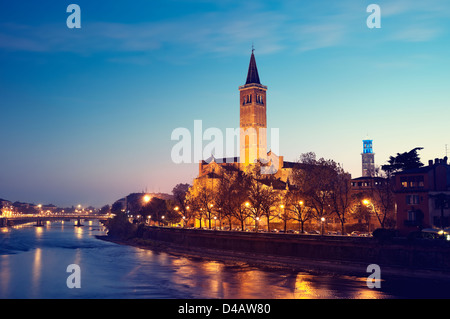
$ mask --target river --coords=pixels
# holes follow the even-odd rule
[[[310,299],[351,298],[449,298],[449,282],[399,278],[382,279],[381,288],[367,288],[366,278],[339,274],[314,274],[309,272],[262,268],[235,262],[231,263],[175,256],[171,254],[122,245],[98,239],[95,235],[105,235],[105,229],[96,221],[85,221],[83,227],[74,227],[74,221],[48,223],[43,227],[36,227],[30,224],[7,228],[0,228],[0,299],[68,299],[83,298],[96,299],[117,298],[121,299],[138,298],[179,299],[219,298],[234,299],[289,299],[306,298]],[[67,271],[67,267],[72,264],[80,265],[79,288],[68,288],[67,279],[72,273]]]

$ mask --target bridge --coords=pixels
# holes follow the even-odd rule
[[[43,215],[31,215],[5,216],[0,216],[0,227],[4,227],[27,223],[35,223],[35,226],[44,226],[45,222],[49,221],[72,220],[76,220],[75,226],[83,226],[81,222],[83,220],[98,220],[104,222],[113,216],[106,215],[101,215],[91,214],[87,215],[71,214],[67,214],[63,215],[54,216],[50,215],[47,216]]]

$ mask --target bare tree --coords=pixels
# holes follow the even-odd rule
[[[209,187],[205,185],[200,185],[202,186],[198,186],[197,199],[200,209],[201,215],[206,216],[206,217],[208,221],[208,228],[211,229],[211,223],[213,216],[214,212],[214,208],[215,198],[216,196],[212,187]]]
[[[249,189],[251,184],[251,180],[249,176],[240,170],[235,177],[232,184],[232,188],[230,205],[234,216],[239,222],[242,230],[244,230],[244,225],[245,221],[249,216],[248,202],[249,196]]]
[[[188,223],[193,216],[191,208],[189,205],[189,201],[187,199],[187,195],[191,186],[188,184],[179,183],[173,188],[172,193],[174,197],[175,204],[182,216],[184,221],[184,226]]]
[[[255,231],[258,231],[258,223],[262,216],[266,217],[267,223],[267,230],[270,231],[270,221],[273,217],[272,211],[278,202],[279,198],[276,192],[273,188],[272,184],[274,181],[273,176],[263,177],[261,173],[261,165],[259,162],[252,170],[250,177],[250,186],[248,190],[248,198],[250,215],[255,221]]]
[[[285,197],[283,197],[280,201],[281,204],[278,206],[279,212],[278,216],[283,222],[284,227],[283,228],[285,234],[287,231],[287,222],[292,219],[291,211],[288,207],[287,202]]]
[[[189,206],[189,217],[195,219],[196,217],[199,221],[199,228],[202,228],[202,221],[205,215],[203,211],[202,203],[201,202],[199,196],[199,192],[200,188],[198,186],[194,187],[195,186],[191,187],[186,195],[186,204],[188,208]]]
[[[346,173],[341,166],[337,165],[334,167],[336,174],[333,184],[333,189],[331,193],[331,206],[334,212],[338,218],[341,224],[341,233],[345,235],[345,224],[347,220],[347,217],[351,210],[353,204],[353,200],[351,186],[351,179],[350,174]]]
[[[263,192],[263,188],[267,186],[261,183],[256,180],[253,180],[249,188],[248,193],[248,201],[244,204],[248,210],[250,217],[254,219],[255,223],[255,231],[259,230],[258,229],[258,223],[262,216],[264,212],[263,207],[264,196]]]
[[[302,154],[299,161],[293,170],[293,176],[295,184],[300,188],[311,208],[315,219],[322,224],[323,220],[332,213],[331,202],[332,204],[332,194],[334,190],[334,180],[337,174],[335,168],[337,165],[334,161],[321,158],[317,161],[315,153],[309,152],[311,153]]]
[[[234,182],[235,178],[234,174],[226,171],[223,171],[220,176],[218,188],[215,194],[215,203],[216,207],[220,213],[219,216],[220,223],[222,226],[222,217],[228,220],[229,227],[230,231],[232,228],[232,224],[234,205],[233,207],[234,199]]]
[[[373,199],[372,203],[373,203],[374,212],[380,224],[381,228],[385,228],[386,223],[387,219],[393,212],[395,207],[394,186],[394,180],[389,170],[384,172],[387,174],[383,174],[378,170],[376,170],[374,179],[371,185],[371,195]]]
[[[267,187],[263,187],[261,190],[262,195],[261,206],[263,216],[266,218],[267,224],[267,231],[269,232],[271,231],[270,226],[270,222],[275,216],[273,212],[274,209],[280,201],[280,199],[278,195],[271,185]]]
[[[285,198],[286,202],[287,209],[291,212],[291,218],[299,222],[299,232],[304,233],[304,223],[312,218],[312,210],[307,204],[304,196],[300,189],[291,187],[288,191]]]

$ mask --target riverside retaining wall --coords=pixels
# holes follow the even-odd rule
[[[445,271],[450,272],[450,242],[438,240],[430,241],[411,241],[397,239],[385,242],[381,242],[373,238],[310,235],[254,233],[172,228],[147,227],[143,234],[143,238],[171,243],[188,248],[205,248],[289,257],[330,261],[353,262],[401,267],[412,269],[425,269]]]

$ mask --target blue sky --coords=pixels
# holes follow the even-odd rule
[[[361,174],[362,138],[373,138],[376,164],[383,165],[389,156],[421,145],[421,161],[445,156],[445,144],[450,144],[449,122],[450,82],[450,3],[444,0],[336,1],[124,1],[27,1],[4,1],[0,3],[0,140],[2,147],[0,159],[0,197],[12,200],[63,205],[79,204],[101,206],[134,191],[169,192],[179,182],[191,182],[198,170],[198,164],[173,164],[169,153],[176,142],[171,140],[171,132],[178,127],[193,129],[194,120],[202,120],[204,129],[211,127],[225,128],[239,126],[239,86],[244,84],[253,42],[261,82],[267,86],[268,128],[280,128],[280,154],[294,162],[302,153],[313,151],[320,157],[334,159],[356,178]],[[381,29],[368,29],[366,7],[373,2],[381,7]],[[73,2],[81,7],[81,29],[68,29],[66,8]]]

